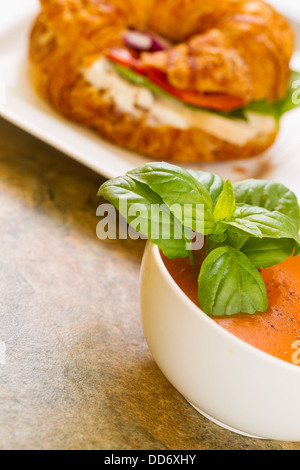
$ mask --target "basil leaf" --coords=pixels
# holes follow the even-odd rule
[[[239,232],[243,230],[243,226],[245,226],[245,232],[249,233],[248,227],[250,223],[253,227],[255,226],[261,233],[261,237],[280,239],[279,238],[293,238],[297,244],[300,244],[299,229],[299,223],[297,223],[291,218],[277,211],[272,211],[259,207],[242,204],[237,204],[237,209],[234,217],[232,221],[222,222],[229,225],[234,228],[238,226]]]
[[[300,245],[295,243],[295,246],[293,255],[294,257],[299,255],[300,253]]]
[[[293,239],[285,238],[278,239],[262,238],[255,238],[229,229],[226,233],[226,240],[220,244],[215,243],[211,235],[206,242],[206,252],[207,254],[212,251],[217,247],[226,245],[236,249],[244,253],[257,268],[268,268],[284,261],[289,257],[298,255],[297,250],[299,247]]]
[[[294,250],[295,244],[294,240],[285,238],[279,239],[266,239],[268,238],[260,239],[250,238],[242,245],[241,250],[248,258],[257,268],[267,268],[275,265],[280,263],[284,261],[292,255]]]
[[[239,233],[236,231],[232,231],[230,227],[229,229],[227,226],[226,236],[227,235],[226,241],[226,245],[231,246],[231,247],[237,249],[235,250],[240,250],[242,246],[246,243],[247,240],[249,240],[249,235],[245,234],[245,232]],[[212,241],[210,241],[210,236],[208,239],[207,237],[206,247],[207,253],[208,253],[216,248],[218,248],[218,245]]]
[[[199,298],[200,306],[207,315],[218,316],[231,315],[241,313],[253,314],[257,312],[263,312],[267,310],[268,304],[266,289],[263,279],[256,268],[247,257],[246,255],[230,247],[220,247],[211,252],[206,258],[202,265],[198,281],[199,289]]]
[[[274,239],[264,238],[260,239],[251,237],[228,230],[226,233],[227,237],[225,243],[220,244],[223,246],[226,245],[236,249],[244,253],[257,268],[267,268],[283,262],[289,257],[296,254],[295,251],[295,243],[293,239],[281,238],[283,239]],[[216,243],[210,237],[207,239],[206,246],[206,250],[207,254],[221,245]]]
[[[300,211],[298,201],[296,195],[284,185],[274,182],[263,180],[246,179],[246,180],[234,184],[233,186],[236,199],[236,202],[261,207],[271,211],[275,210],[284,214],[292,218],[298,222],[300,218]]]
[[[166,256],[172,259],[186,257],[190,254],[186,247],[186,240],[181,223],[176,219],[158,195],[145,185],[125,176],[106,181],[101,187],[98,194],[108,201],[118,210],[131,226],[138,221],[139,227],[133,226],[137,231],[151,240],[154,244],[158,245]],[[157,217],[153,217],[155,210],[159,207],[163,213]]]
[[[223,222],[224,225],[230,226],[231,230],[241,235],[246,236],[261,238],[263,237],[262,233],[260,229],[255,222],[253,222],[250,220],[242,219],[237,217],[232,220],[227,222]]]
[[[226,229],[222,224],[218,223],[216,226],[216,228],[213,234],[210,234],[207,238],[207,243],[208,241],[212,242],[217,245],[223,245],[227,238],[227,234]]]
[[[208,172],[197,170],[188,170],[188,172],[204,186],[208,190],[212,200],[214,207],[223,189],[224,185],[224,181],[219,175]]]
[[[162,162],[163,163],[151,163],[126,173],[131,178],[146,185],[159,195],[174,215],[185,227],[189,227],[194,231],[206,235],[214,232],[215,224],[213,214],[213,206],[212,199],[206,187],[191,175],[188,171],[177,166]]]
[[[218,199],[213,213],[216,222],[227,221],[231,220],[235,213],[236,209],[235,195],[232,184],[229,180],[226,180],[224,184],[223,190]]]

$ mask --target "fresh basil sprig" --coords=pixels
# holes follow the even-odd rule
[[[268,307],[267,293],[263,279],[258,269],[273,266],[300,252],[300,208],[295,194],[283,185],[274,182],[250,179],[233,185],[229,180],[225,181],[217,175],[201,171],[189,170],[164,162],[147,164],[129,172],[125,176],[109,180],[101,186],[98,194],[112,203],[135,229],[157,244],[165,255],[170,258],[192,257],[187,241],[191,241],[194,231],[206,236],[205,251],[205,258],[200,270],[198,282],[199,288],[199,303],[204,312],[210,315],[232,315],[240,313],[252,314],[265,311]],[[170,218],[156,220],[153,231],[153,205],[162,205],[164,213]],[[144,205],[143,216],[138,225],[134,224],[135,219],[131,210],[136,203]],[[170,229],[170,238],[165,238],[166,229]],[[197,210],[198,206],[203,207],[202,211]]]

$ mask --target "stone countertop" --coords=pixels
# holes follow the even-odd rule
[[[154,362],[145,342],[140,324],[138,294],[139,270],[145,241],[100,241],[96,235],[96,209],[100,200],[95,196],[103,178],[57,151],[4,121],[0,120],[0,340],[6,347],[6,364],[0,366],[0,449],[5,450],[93,450],[237,450],[241,449],[284,450],[300,449],[300,444],[259,440],[242,437],[221,428],[199,415],[167,381]]]

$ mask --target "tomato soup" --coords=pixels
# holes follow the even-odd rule
[[[300,365],[300,255],[299,255],[271,268],[263,269],[261,273],[266,285],[269,303],[269,309],[265,312],[252,315],[241,314],[224,317],[210,317],[218,324],[241,339],[263,351],[293,364]],[[198,299],[198,279],[199,269],[192,266],[188,259],[170,260],[162,256],[164,262],[170,274],[178,285],[195,304],[200,307]]]

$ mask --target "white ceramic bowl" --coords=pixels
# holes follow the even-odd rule
[[[176,284],[165,267],[157,247],[148,242],[145,251],[141,268],[140,294],[141,298],[141,317],[144,334],[150,350],[156,363],[167,378],[192,406],[212,421],[230,430],[247,436],[284,441],[300,441],[300,367],[276,358],[251,346],[224,329],[199,309]]]

